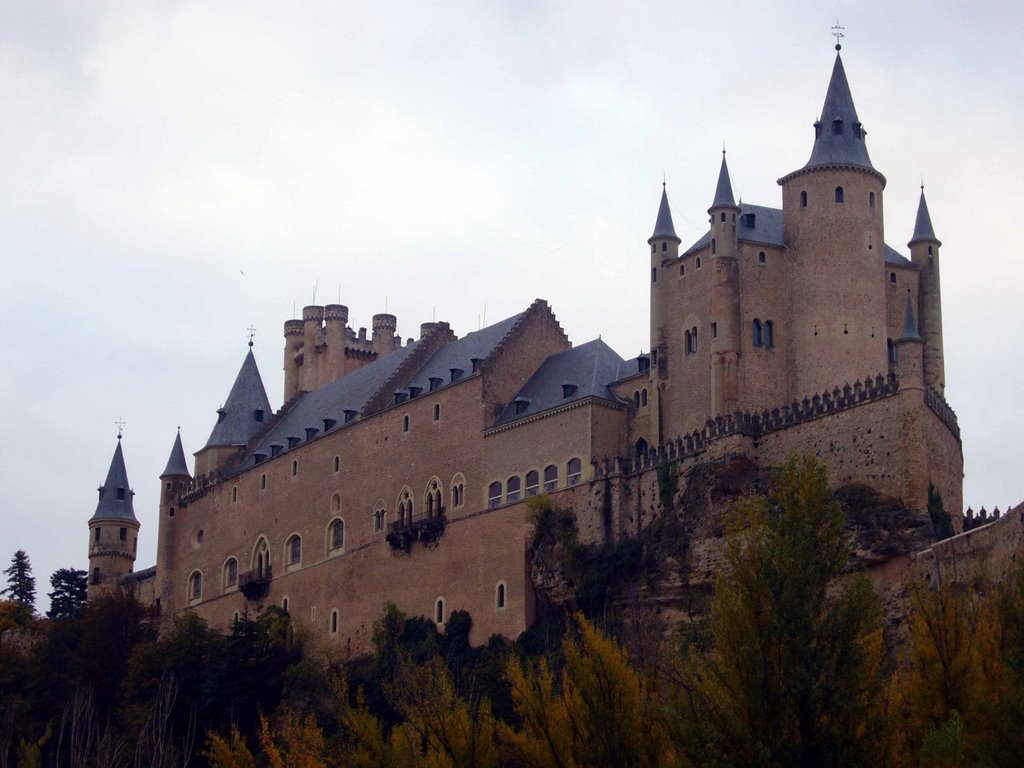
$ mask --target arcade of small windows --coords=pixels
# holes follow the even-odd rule
[[[437,480],[432,480],[426,494],[425,500],[426,514],[427,518],[431,519],[443,513],[441,488]]]
[[[648,396],[646,388],[645,388],[638,391],[634,392],[634,406],[638,408],[641,407],[646,407],[648,404]]]
[[[582,466],[581,460],[577,458],[572,458],[567,465],[567,482],[570,487],[576,485],[580,482]]]
[[[375,533],[379,533],[383,532],[385,528],[386,510],[382,507],[378,507],[373,514],[373,528]]]
[[[558,481],[558,470],[556,465],[548,465],[544,471],[544,492],[547,493],[557,489]]]
[[[752,343],[754,347],[763,347],[766,349],[770,349],[774,347],[773,329],[773,322],[769,320],[763,321],[755,317],[752,322]]]
[[[412,524],[413,510],[413,502],[409,492],[407,489],[402,492],[398,507],[398,522],[400,527]]]
[[[461,507],[465,501],[465,486],[460,474],[453,481],[452,489],[451,493],[452,497],[452,507],[454,508]]]
[[[539,491],[539,472],[535,470],[532,470],[526,473],[526,484],[525,493],[527,498],[538,495]]]
[[[506,499],[507,503],[514,503],[520,499],[521,479],[517,476],[513,476],[508,479],[506,486],[507,491]]]

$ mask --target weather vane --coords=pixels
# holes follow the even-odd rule
[[[251,349],[253,346],[253,340],[255,333],[257,329],[251,324],[246,330],[247,330],[249,334],[249,340],[248,345]]]
[[[837,51],[841,49],[841,45],[840,41],[844,36],[843,32],[845,29],[845,27],[840,26],[838,19],[836,25],[832,27],[832,36],[834,36],[836,40],[836,44],[835,47]]]
[[[123,417],[119,417],[115,424],[118,428],[117,440],[121,440],[123,432],[123,428],[126,423],[123,419]]]

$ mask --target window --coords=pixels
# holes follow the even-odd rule
[[[232,488],[231,497],[232,503],[237,502],[238,492],[237,486],[233,486]]]
[[[517,476],[511,476],[507,482],[507,503],[514,503],[520,499],[521,478]]]
[[[94,530],[95,531],[94,540],[97,543],[99,543],[101,539],[101,527],[97,526]]]
[[[690,330],[686,330],[684,334],[684,354],[687,355],[691,354],[691,349],[692,343]]]
[[[334,456],[334,473],[336,474],[340,472],[340,456]]]
[[[374,533],[379,533],[384,531],[386,514],[386,510],[382,507],[378,507],[373,514]]]
[[[254,550],[253,563],[253,567],[258,578],[270,578],[271,570],[270,551],[266,539],[260,537]]]
[[[663,241],[661,245],[661,249],[663,253],[667,251],[667,242]]]
[[[763,336],[764,346],[767,350],[773,348],[773,321],[765,321],[763,327]]]
[[[229,558],[224,567],[224,587],[232,587],[237,584],[238,574],[238,564],[236,558]]]
[[[890,365],[897,363],[896,348],[891,338],[887,339],[888,361]]]
[[[525,491],[526,497],[532,497],[538,495],[539,483],[539,474],[537,470],[532,470],[526,473],[526,486]]]
[[[712,254],[716,254],[716,239],[712,238],[711,243],[711,252]],[[723,216],[724,218],[724,213]]]
[[[836,135],[841,135],[843,132],[843,121],[839,119],[833,120],[833,133]]]
[[[125,490],[122,486],[116,489],[116,496],[117,500],[125,500]]]
[[[452,479],[452,491],[451,496],[453,508],[461,507],[464,503],[464,477],[459,473]]]
[[[282,610],[286,613],[290,612],[289,611],[289,599],[288,597],[284,597],[282,601]]]
[[[929,256],[932,256],[933,254],[933,246],[929,245],[928,248],[927,252]]]
[[[440,420],[441,414],[441,408],[440,404],[434,404],[433,409],[433,421],[436,422]]]
[[[188,592],[190,600],[197,600],[201,599],[202,593],[202,574],[198,571],[194,571],[189,578],[189,592]]]
[[[330,526],[330,533],[329,537],[330,545],[330,549],[335,550],[342,549],[344,545],[344,521],[340,519],[335,519]]]
[[[651,271],[651,282],[652,284],[656,283],[657,279],[657,268],[652,266]]]
[[[403,418],[403,422],[402,431],[406,434],[409,430],[409,415],[405,415]]]
[[[234,611],[233,613],[232,620],[232,624],[236,624],[238,623],[240,619],[240,615],[238,611]]]
[[[168,516],[170,517],[174,517],[175,515],[175,511],[173,507],[172,506],[169,510]]]
[[[267,477],[265,473],[262,473],[260,481],[260,489],[265,490],[267,486]]]
[[[766,254],[764,251],[760,251],[758,255],[758,261],[761,265],[766,263]]]
[[[646,407],[648,403],[648,395],[646,389],[642,389],[640,393],[640,403],[641,407]]]
[[[870,193],[869,191],[869,207],[873,209],[874,207],[875,209],[875,194],[872,190]]]
[[[653,256],[656,252],[656,245],[657,244],[653,243],[651,245],[651,252]]]
[[[648,444],[646,440],[641,438],[635,443],[635,452],[638,459],[641,459],[647,455],[648,451]]]
[[[436,623],[440,624],[444,623],[444,600],[441,596],[436,600],[435,607],[435,619]]]
[[[806,191],[802,191],[800,194],[800,207],[805,209],[808,205],[808,195]]]
[[[92,583],[97,584],[101,583],[101,575],[99,567],[94,567],[92,574]]]
[[[336,634],[338,630],[338,610],[333,610],[331,614],[330,628],[331,634]]]
[[[635,391],[633,396],[634,402],[634,406],[638,408],[640,407],[640,395],[639,391]]]
[[[291,474],[293,477],[298,475],[297,474],[298,464],[297,460],[293,460],[292,462],[291,469]]]
[[[506,587],[504,583],[498,582],[496,589],[496,608],[501,609],[505,608],[506,602]]]
[[[891,272],[889,276],[889,283],[895,285],[896,283],[896,274],[895,272]]]
[[[413,504],[409,489],[403,489],[402,493],[399,500],[398,510],[399,518],[399,525],[403,526],[412,524],[413,512]]]
[[[556,490],[558,483],[558,470],[556,465],[548,465],[544,471],[544,492],[546,493]]]
[[[563,399],[568,399],[572,397],[578,390],[578,385],[575,384],[563,383],[562,388],[563,395]]]
[[[843,187],[840,186],[835,188],[835,203],[844,203],[844,192]]]
[[[297,535],[292,535],[288,540],[286,544],[286,557],[288,565],[296,565],[300,563],[301,559],[301,537]]]
[[[695,265],[696,269],[700,269],[701,267],[701,257],[697,257],[695,261]]]
[[[502,497],[502,484],[497,481],[490,483],[488,490],[488,508],[494,508],[500,506]]]
[[[569,486],[573,486],[579,483],[581,478],[581,460],[578,458],[571,458],[567,465],[567,481]]]
[[[698,350],[698,332],[696,327],[691,328],[691,352],[695,354]]]
[[[530,402],[528,399],[522,398],[516,398],[514,402],[514,407],[515,415],[520,415],[524,413],[528,409]]]
[[[685,274],[685,264],[681,264],[679,272],[680,276],[686,275]]]
[[[254,417],[256,422],[261,423],[264,421],[264,409],[256,409],[254,412]]]
[[[761,321],[756,318],[752,322],[752,342],[754,347],[761,347],[763,343],[763,334]]]
[[[717,328],[717,322],[712,322],[711,324],[712,338],[715,339],[718,337]]]

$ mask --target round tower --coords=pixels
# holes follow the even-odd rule
[[[324,306],[311,305],[303,308],[303,350],[302,361],[299,373],[299,389],[306,392],[316,390],[321,384],[320,380],[319,359],[317,347],[318,337],[323,326],[324,314]]]
[[[177,540],[178,518],[180,511],[179,499],[188,489],[191,479],[182,445],[179,428],[165,469],[160,476],[161,489],[160,493],[157,564],[155,594],[157,606],[174,610],[172,575],[177,572]]]
[[[924,382],[940,395],[944,395],[944,355],[942,321],[939,252],[941,244],[934,233],[922,185],[914,233],[909,243],[912,262],[919,267],[918,314],[920,321],[920,334],[923,339]]]
[[[778,180],[783,190],[783,235],[789,255],[790,281],[787,362],[788,397],[796,399],[887,370],[885,310],[883,203],[884,176],[872,167],[865,143],[866,131],[857,116],[841,58],[838,52],[820,118],[814,125],[815,139],[810,159],[804,167]]]
[[[711,244],[711,291],[710,296],[711,324],[711,400],[712,414],[725,414],[737,409],[739,405],[739,366],[741,321],[737,221],[741,209],[735,203],[724,151],[713,204],[709,208]]]
[[[285,403],[298,393],[299,381],[299,364],[297,358],[303,344],[303,321],[296,319],[291,319],[284,322],[284,337],[285,341],[284,356],[284,370],[285,374],[284,389],[284,397]]]
[[[664,357],[667,338],[668,282],[663,271],[664,264],[678,258],[681,241],[676,234],[667,195],[666,185],[663,181],[663,190],[653,235],[647,241],[650,248],[650,284],[651,288],[650,309],[650,330],[651,374],[652,380],[658,376],[657,370],[664,370]]]
[[[347,306],[338,304],[325,305],[324,311],[326,352],[326,359],[323,385],[329,383],[344,375],[344,361],[345,329],[347,325],[349,311]]]
[[[901,391],[908,391],[914,389],[921,390],[925,382],[924,351],[925,343],[918,331],[918,325],[915,318],[911,296],[908,290],[905,308],[904,325],[901,336],[896,342],[896,362],[895,369],[899,378]]]
[[[372,343],[374,352],[382,356],[394,351],[396,344],[395,338],[397,327],[397,319],[395,315],[384,313],[372,315]]]
[[[89,579],[87,595],[88,599],[117,589],[119,578],[132,572],[137,552],[137,544],[140,525],[134,513],[132,501],[134,494],[129,485],[121,445],[121,433],[118,440],[106,479],[98,489],[99,499],[95,513],[88,522],[89,534]]]

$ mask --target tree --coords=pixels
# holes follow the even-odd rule
[[[8,586],[0,594],[6,595],[12,600],[30,607],[34,606],[35,596],[35,579],[31,574],[31,565],[28,557],[24,550],[19,550],[13,555],[11,565],[3,572],[8,578]]]
[[[833,766],[876,764],[884,736],[881,609],[874,591],[864,578],[840,578],[848,558],[841,508],[829,493],[825,468],[816,458],[791,456],[774,474],[771,496],[752,495],[735,505],[728,527],[725,565],[719,577],[712,605],[712,649],[691,663],[681,711],[689,713],[691,741],[682,745],[691,764]]]
[[[47,613],[48,617],[56,621],[80,617],[84,612],[86,604],[87,590],[87,573],[83,570],[71,568],[60,568],[51,575],[50,580],[53,591],[47,594],[51,602],[51,606]]]

